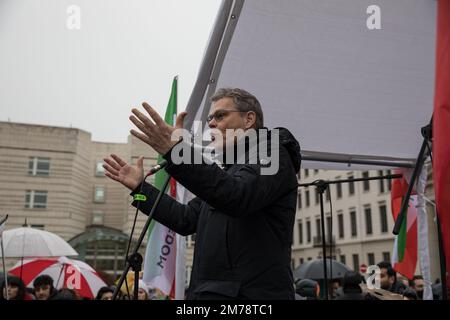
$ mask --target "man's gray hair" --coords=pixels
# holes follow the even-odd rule
[[[261,106],[259,102],[255,96],[246,91],[242,89],[236,88],[220,88],[211,98],[211,102],[215,102],[223,98],[232,98],[235,105],[238,110],[244,112],[253,111],[256,115],[255,125],[255,129],[263,128],[264,124],[263,114]]]

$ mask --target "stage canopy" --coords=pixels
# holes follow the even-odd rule
[[[240,87],[256,95],[262,103],[266,124],[269,128],[281,126],[290,129],[302,144],[303,168],[348,169],[413,166],[422,142],[421,128],[430,122],[433,106],[435,63],[436,0],[379,0],[375,1],[355,0],[285,0],[281,1],[261,0],[224,0],[219,11],[187,109],[190,114],[204,121],[209,110],[208,98],[219,87]],[[374,4],[379,7],[380,29],[368,29],[367,20],[373,19],[373,12],[367,8]],[[191,115],[189,123],[195,119]]]

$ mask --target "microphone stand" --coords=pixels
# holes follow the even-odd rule
[[[325,217],[323,203],[323,196],[324,192],[328,189],[330,184],[346,183],[353,182],[374,180],[391,179],[401,178],[403,176],[400,174],[395,174],[393,175],[388,175],[375,177],[347,179],[330,181],[328,180],[316,180],[310,183],[297,184],[300,187],[304,187],[315,186],[317,190],[319,195],[321,215],[322,247],[323,264],[324,280],[324,294],[325,300],[329,300],[328,283],[326,247],[325,224]],[[332,230],[329,230],[330,234],[329,237],[331,246]],[[332,257],[330,255],[330,268],[332,263],[331,259]],[[331,279],[333,276],[331,273]]]
[[[138,252],[141,245],[148,229],[153,218],[153,215],[156,210],[167,187],[171,177],[168,175],[162,187],[159,192],[150,212],[133,251],[131,255],[127,256],[126,261],[126,266],[119,280],[116,288],[113,294],[112,300],[116,299],[119,291],[123,284],[130,269],[131,268],[134,272],[134,284],[133,299],[137,300],[138,296],[139,272],[141,271],[143,259],[142,255]],[[140,193],[134,196],[135,200],[137,201],[146,201],[146,196]],[[142,187],[145,181],[145,177],[141,185],[141,193],[142,191]],[[138,202],[137,206],[137,210],[138,210],[140,202]]]

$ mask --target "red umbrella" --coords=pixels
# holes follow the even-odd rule
[[[100,277],[94,269],[84,262],[70,259],[66,257],[61,257],[57,259],[25,259],[23,262],[22,279],[27,287],[32,287],[34,279],[39,276],[46,274],[53,278],[54,282],[54,286],[58,289],[65,288],[74,289],[82,297],[94,299],[100,287],[106,286],[106,284]],[[11,269],[9,273],[18,276],[21,274],[21,263],[19,262]]]

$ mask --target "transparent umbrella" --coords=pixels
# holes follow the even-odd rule
[[[7,258],[41,257],[43,257],[77,256],[78,254],[67,242],[57,235],[50,232],[29,227],[22,227],[4,231],[3,234],[4,256]]]

